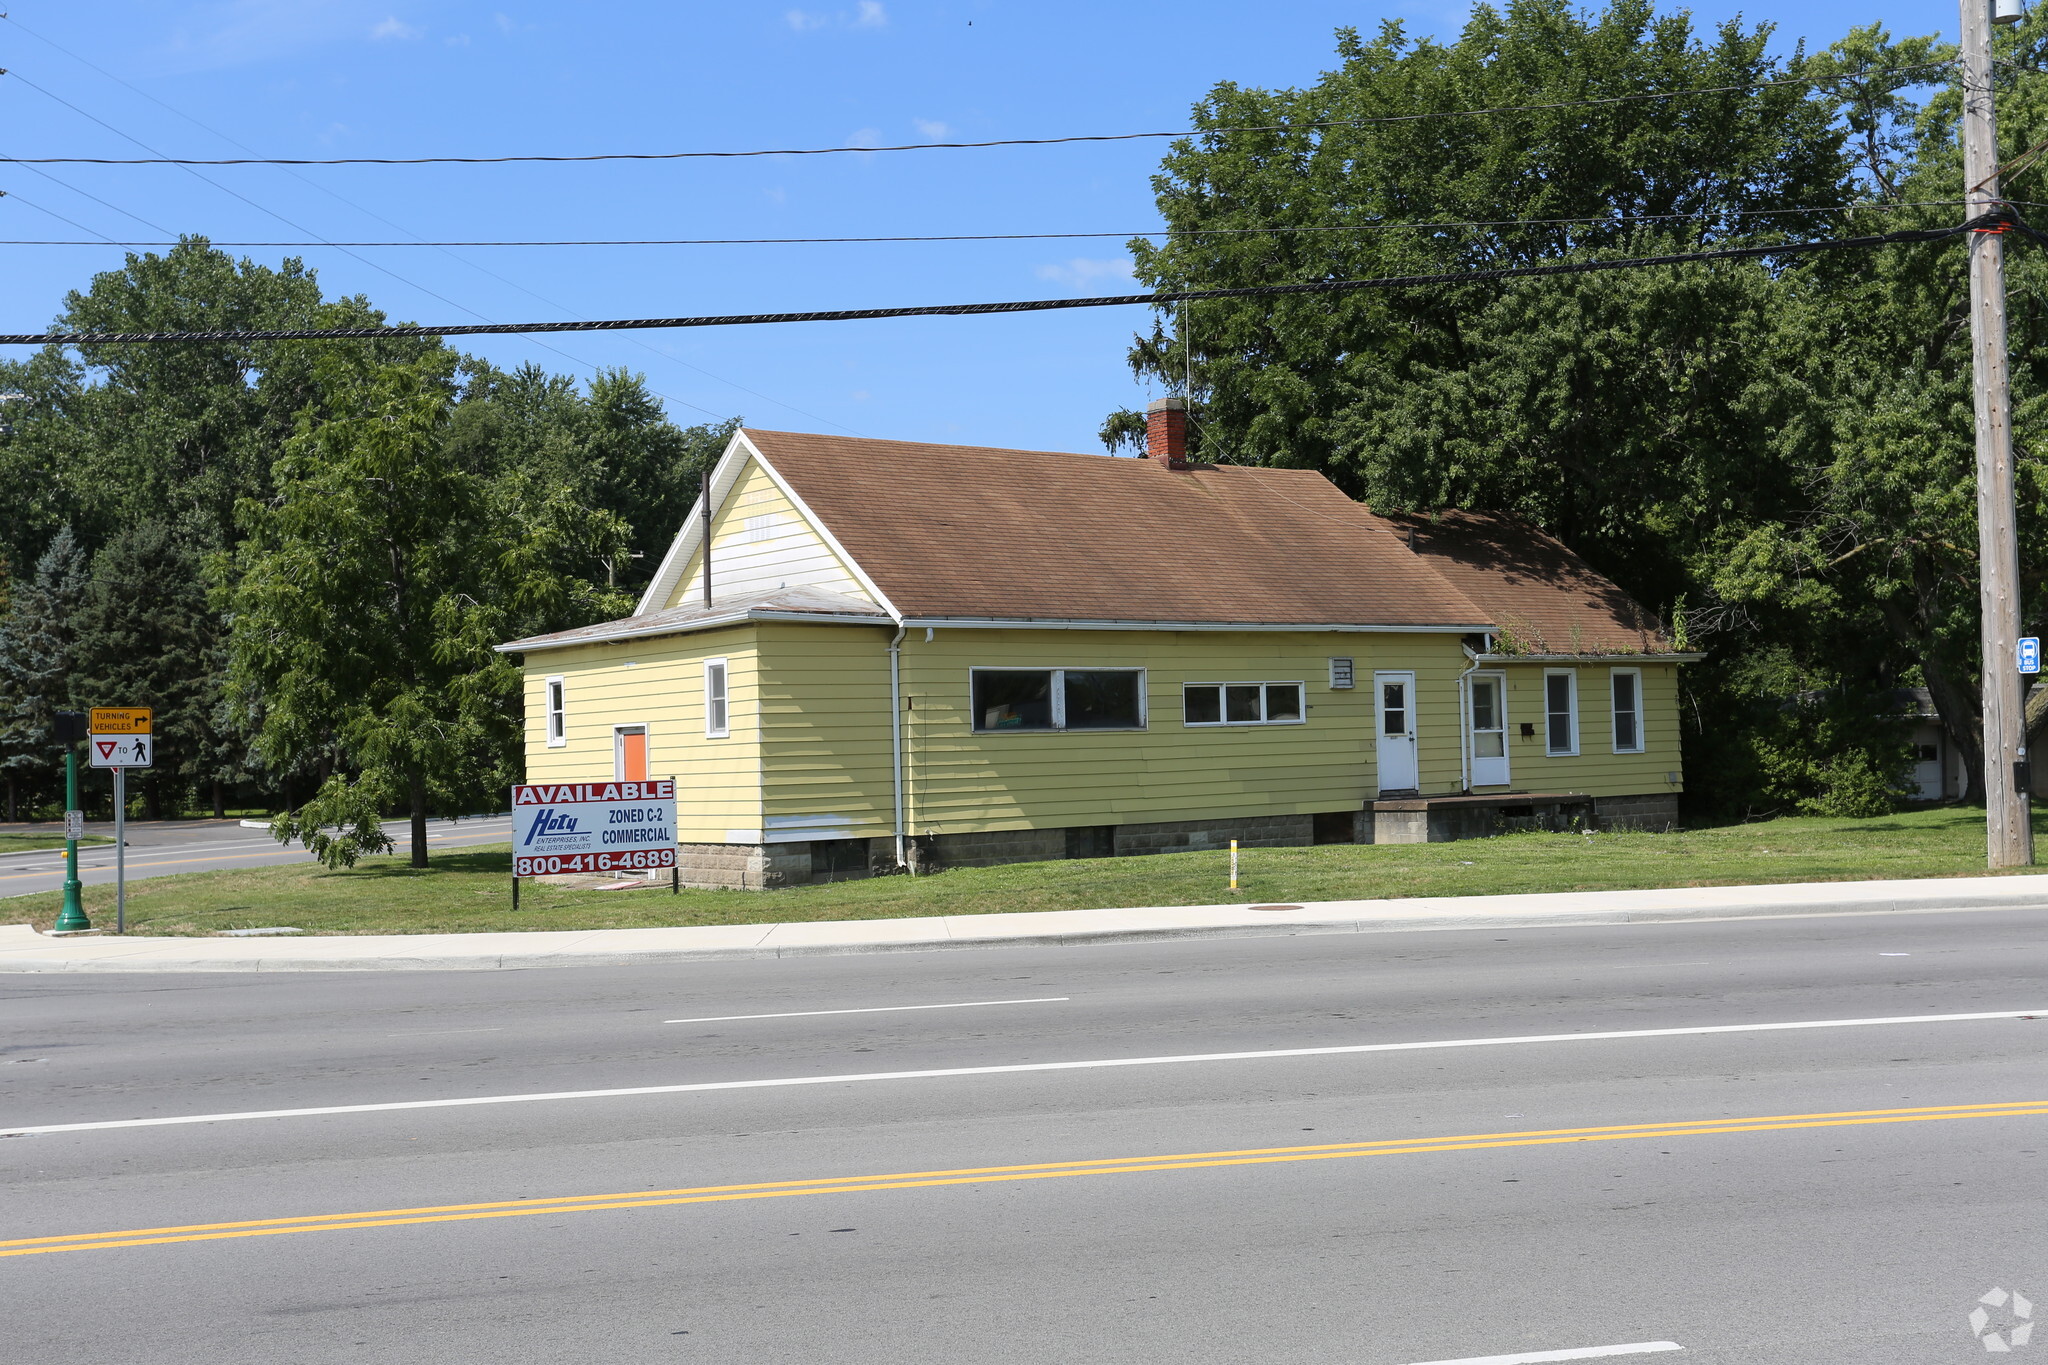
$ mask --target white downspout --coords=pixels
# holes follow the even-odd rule
[[[1471,794],[1471,746],[1469,678],[1480,666],[1480,656],[1461,642],[1461,647],[1471,661],[1470,666],[1457,678],[1457,690],[1460,707],[1460,720],[1461,794]]]
[[[889,646],[892,749],[892,770],[894,805],[894,849],[897,868],[909,870],[906,852],[904,771],[902,704],[900,681],[900,647],[908,628],[900,624]]]

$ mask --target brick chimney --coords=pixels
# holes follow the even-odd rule
[[[1186,399],[1179,397],[1167,397],[1151,401],[1147,411],[1147,453],[1149,458],[1171,469],[1188,469],[1186,441]]]

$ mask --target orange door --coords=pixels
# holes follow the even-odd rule
[[[618,780],[629,781],[644,781],[648,779],[648,747],[647,734],[644,728],[636,727],[619,731],[618,752]]]

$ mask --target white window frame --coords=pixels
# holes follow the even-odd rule
[[[1271,679],[1265,680],[1245,679],[1225,682],[1189,681],[1182,683],[1183,697],[1182,713],[1184,726],[1191,728],[1217,728],[1307,724],[1306,684],[1304,680]],[[1202,687],[1227,688],[1233,686],[1257,686],[1260,690],[1259,698],[1261,718],[1253,721],[1233,721],[1226,718],[1215,721],[1190,721],[1186,715],[1186,692],[1188,688]],[[1293,686],[1301,700],[1302,714],[1292,719],[1266,719],[1267,702],[1265,690],[1267,686]],[[1223,695],[1219,693],[1219,716],[1226,714],[1227,705]]]
[[[1645,753],[1646,745],[1644,694],[1641,668],[1615,667],[1609,670],[1608,698],[1610,713],[1610,735],[1613,753]],[[1619,742],[1620,727],[1617,720],[1622,711],[1614,705],[1614,679],[1626,675],[1633,679],[1635,742],[1634,746],[1624,747]]]
[[[1149,729],[1149,678],[1147,668],[1109,665],[1055,666],[1031,665],[987,665],[970,667],[968,686],[970,733],[977,735],[1023,735],[1135,733]],[[1013,729],[984,729],[974,703],[974,676],[982,672],[1042,672],[1051,673],[1050,700],[1053,725],[1049,728]],[[1067,728],[1064,677],[1066,672],[1112,672],[1131,673],[1137,676],[1138,725],[1134,726]]]
[[[1330,678],[1329,690],[1355,690],[1356,669],[1354,657],[1331,656],[1328,660]]]
[[[1576,669],[1545,669],[1544,674],[1543,704],[1545,753],[1547,757],[1573,757],[1580,755],[1582,725],[1578,694]],[[1551,729],[1550,680],[1554,677],[1566,678],[1568,688],[1568,721],[1571,730],[1569,747],[1555,748]]]
[[[729,738],[731,731],[731,705],[729,660],[724,657],[705,659],[703,666],[704,700],[704,733],[707,738]],[[713,686],[714,673],[717,679],[715,692]]]
[[[544,707],[546,742],[548,748],[565,747],[568,743],[566,731],[566,675],[552,675],[544,678]]]

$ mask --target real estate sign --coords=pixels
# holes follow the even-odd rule
[[[676,862],[675,784],[672,780],[520,785],[512,789],[514,877],[524,877],[578,872],[637,871],[673,867]]]

